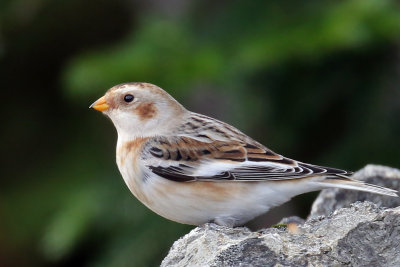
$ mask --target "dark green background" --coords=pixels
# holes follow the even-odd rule
[[[310,1],[188,1],[68,0],[1,0],[0,5],[0,57],[2,164],[0,186],[0,266],[157,266],[174,241],[192,228],[168,221],[154,214],[138,202],[129,192],[119,174],[115,162],[116,131],[108,119],[88,109],[89,105],[114,84],[131,81],[145,81],[160,85],[189,109],[227,121],[279,153],[306,162],[354,170],[373,162],[400,168],[400,7],[397,1],[384,0]],[[314,195],[308,195],[295,200],[252,224],[253,228],[275,223],[284,215],[306,215]]]

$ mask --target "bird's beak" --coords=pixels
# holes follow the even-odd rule
[[[100,98],[91,105],[90,106],[89,108],[92,108],[98,111],[104,111],[108,109],[109,109],[109,105],[108,105],[104,96]]]

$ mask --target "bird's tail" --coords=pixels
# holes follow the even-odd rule
[[[366,183],[358,180],[352,179],[344,175],[337,175],[333,176],[328,176],[321,180],[315,182],[325,188],[331,187],[338,188],[355,190],[374,193],[384,195],[390,196],[399,197],[398,191],[380,186]]]

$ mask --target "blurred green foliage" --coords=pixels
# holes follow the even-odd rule
[[[160,85],[190,109],[228,121],[279,153],[304,161],[355,170],[368,163],[379,163],[399,167],[400,151],[400,48],[400,7],[396,1],[382,0],[315,1],[170,1],[87,1],[9,0],[0,3],[0,73],[4,97],[2,139],[4,143],[2,178],[0,185],[0,266],[141,266],[158,265],[174,241],[192,228],[168,221],[152,213],[135,199],[123,183],[114,162],[116,134],[110,122],[86,108],[114,84],[130,81],[145,81]],[[297,209],[303,209],[311,202],[303,197]],[[280,218],[269,218],[276,223]]]

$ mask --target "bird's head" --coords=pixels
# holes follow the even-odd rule
[[[119,137],[126,140],[138,137],[142,137],[168,134],[177,124],[188,111],[166,92],[162,89],[152,84],[146,83],[125,83],[113,87],[107,91],[105,95],[93,103],[93,104],[89,107],[102,112],[111,119],[117,130]]]

